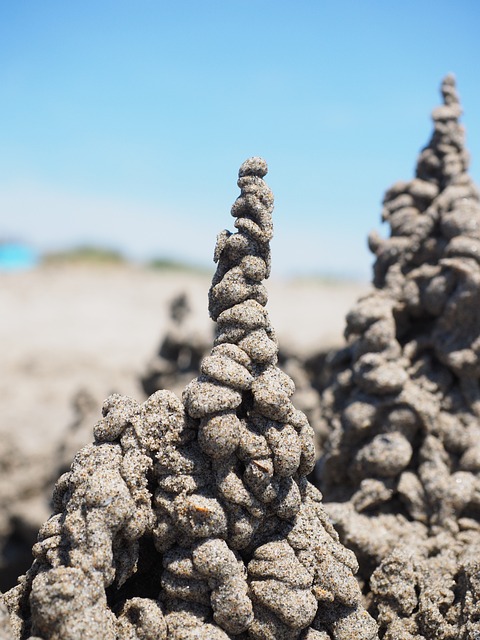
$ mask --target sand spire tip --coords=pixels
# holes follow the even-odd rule
[[[459,100],[456,89],[456,79],[454,73],[449,73],[443,78],[441,86],[441,91],[445,105],[449,105],[453,103],[459,103]]]
[[[259,157],[251,157],[244,162],[241,166],[239,170],[239,177],[242,177],[250,175],[254,175],[262,179],[268,172],[268,167],[266,162],[263,158]]]

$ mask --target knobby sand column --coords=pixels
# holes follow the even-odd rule
[[[232,208],[237,233],[221,232],[214,255],[218,265],[209,296],[210,313],[217,326],[214,346],[201,365],[201,375],[184,390],[183,403],[169,391],[157,391],[142,406],[129,398],[113,395],[104,404],[103,418],[94,428],[95,442],[78,452],[70,471],[58,480],[54,497],[55,513],[41,529],[32,567],[17,587],[4,595],[15,640],[38,637],[50,640],[138,639],[147,640],[229,640],[372,640],[377,637],[377,625],[361,605],[361,593],[354,575],[358,565],[354,555],[342,546],[321,504],[321,494],[305,479],[314,467],[313,432],[305,416],[292,405],[293,383],[277,366],[277,342],[266,311],[267,293],[262,281],[269,276],[273,197],[263,178],[268,170],[262,158],[252,158],[241,166],[238,183],[242,192]]]
[[[372,233],[369,244],[376,256],[372,293],[361,299],[347,317],[347,348],[337,356],[335,376],[323,395],[323,410],[332,428],[325,455],[319,467],[320,484],[329,511],[340,532],[342,541],[356,552],[366,592],[372,571],[386,560],[371,581],[385,638],[429,638],[472,637],[480,632],[476,602],[480,591],[477,583],[480,519],[480,322],[480,208],[478,192],[468,173],[468,154],[464,145],[464,132],[459,120],[462,113],[452,75],[442,82],[443,104],[433,111],[434,132],[429,143],[419,155],[415,179],[395,184],[385,194],[383,216],[392,234],[385,240]]]

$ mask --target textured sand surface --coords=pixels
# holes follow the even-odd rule
[[[266,308],[268,293],[262,281],[270,275],[273,195],[263,179],[268,167],[262,158],[250,158],[240,168],[238,182],[241,192],[232,208],[237,232],[219,233],[215,250],[216,271],[208,295],[210,317],[216,322],[213,349],[201,362],[200,375],[188,383],[180,400],[168,390],[159,390],[141,405],[131,398],[113,393],[103,405],[103,419],[94,425],[94,442],[77,453],[70,469],[56,481],[52,502],[53,514],[41,528],[32,550],[34,562],[19,584],[6,592],[3,599],[9,611],[13,640],[42,637],[51,640],[139,639],[150,640],[226,640],[234,637],[240,640],[372,640],[378,637],[376,621],[367,613],[355,575],[358,565],[354,554],[343,547],[321,504],[322,494],[306,479],[315,467],[314,431],[304,413],[293,405],[294,382],[278,368],[278,342]]]

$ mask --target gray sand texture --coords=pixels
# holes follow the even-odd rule
[[[347,348],[337,355],[336,371],[322,396],[322,412],[332,427],[317,471],[326,506],[344,544],[356,552],[365,593],[375,604],[374,609],[384,639],[480,638],[479,610],[480,456],[480,324],[477,317],[480,304],[480,204],[478,192],[468,174],[468,156],[459,119],[461,111],[453,77],[447,75],[442,84],[443,104],[433,111],[434,132],[428,145],[421,151],[414,180],[395,184],[385,194],[383,215],[392,233],[385,241],[373,234],[369,242],[376,257],[372,292],[359,300],[347,317]]]
[[[376,639],[378,626],[363,607],[360,589],[354,575],[357,565],[354,555],[342,546],[321,504],[321,494],[305,479],[315,466],[314,433],[305,415],[290,403],[295,385],[277,366],[278,344],[266,310],[267,292],[262,281],[269,276],[273,197],[263,178],[267,171],[265,161],[255,157],[242,164],[238,182],[241,192],[232,209],[237,233],[222,232],[216,241],[215,260],[218,264],[209,295],[209,311],[217,327],[211,354],[201,362],[201,374],[185,388],[182,403],[171,391],[158,391],[143,404],[115,394],[104,403],[103,419],[94,426],[95,442],[79,451],[70,470],[57,481],[54,494],[54,513],[41,529],[31,569],[3,598],[9,611],[12,638],[154,638],[191,639],[251,638],[257,640]]]

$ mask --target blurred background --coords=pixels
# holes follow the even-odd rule
[[[462,103],[473,179],[480,181],[480,85],[478,81],[480,5],[474,0],[332,1],[232,0],[105,0],[101,1],[19,0],[0,4],[0,239],[3,243],[3,263],[16,266],[34,261],[39,255],[82,247],[101,248],[135,261],[178,261],[209,268],[217,231],[232,224],[227,215],[238,191],[235,183],[238,167],[248,156],[261,155],[269,162],[269,183],[275,195],[274,275],[318,275],[368,280],[371,261],[366,245],[367,231],[379,226],[381,195],[392,182],[412,177],[417,154],[431,134],[430,111],[440,102],[439,85],[444,74],[455,73]]]
[[[216,234],[224,228],[234,229],[229,210],[239,192],[236,181],[239,165],[251,155],[263,155],[270,167],[267,179],[276,197],[272,280],[268,283],[269,313],[280,343],[280,363],[298,386],[293,402],[306,411],[313,426],[319,417],[318,395],[309,377],[314,370],[322,376],[331,351],[341,346],[345,315],[367,288],[372,260],[365,241],[371,228],[379,229],[382,194],[394,182],[412,178],[418,153],[432,133],[431,110],[440,103],[440,80],[453,71],[462,101],[473,180],[480,183],[479,3],[475,0],[388,0],[254,0],[68,0],[0,0],[0,483],[0,591],[9,588],[32,561],[30,551],[41,523],[49,516],[52,486],[79,448],[92,440],[92,427],[100,417],[103,400],[114,391],[142,401],[158,387],[180,391],[197,374],[200,357],[209,350],[213,331],[206,308]]]

